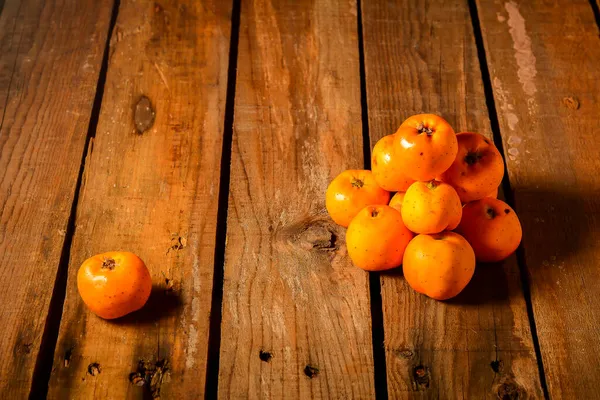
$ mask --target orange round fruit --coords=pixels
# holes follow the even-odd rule
[[[349,223],[359,211],[368,205],[389,204],[390,193],[381,188],[376,182],[371,171],[367,170],[346,170],[338,175],[329,185],[326,192],[326,208],[333,221],[344,227],[348,227]]]
[[[366,207],[359,212],[349,225],[346,235],[346,241],[348,253],[354,265],[368,271],[381,271],[397,267],[401,264],[406,246],[414,235],[403,224],[400,212],[388,205],[372,205]]]
[[[488,197],[466,204],[463,209],[463,218],[457,230],[469,241],[474,250],[477,260],[484,262],[494,262],[503,260],[513,253],[518,247],[522,238],[522,228],[518,217],[512,208],[504,202],[494,198]]]
[[[398,156],[395,151],[394,140],[394,135],[389,135],[380,139],[373,148],[372,157],[372,171],[375,179],[379,186],[388,191],[404,191],[415,181],[406,176],[402,171]]]
[[[398,210],[399,211],[401,211],[401,209],[405,194],[405,192],[397,192],[391,199],[389,203],[389,206]]]
[[[133,253],[120,251],[113,251],[94,256],[84,261],[78,271],[77,280],[78,290],[83,301],[92,312],[105,319],[111,319],[118,318],[142,308],[149,298],[152,287],[152,282],[150,274],[143,261]]]
[[[501,155],[491,140],[478,133],[467,132],[463,132],[456,135],[458,142],[458,152],[456,157],[450,168],[441,175],[440,180],[450,184],[455,188],[462,202],[465,203],[483,198],[496,190],[501,183],[504,173],[504,163]]]
[[[395,153],[398,158],[397,164],[402,172],[409,178],[420,181],[431,181],[448,169],[455,160],[458,149],[456,134],[447,121],[437,115],[429,114],[419,114],[411,117],[404,121],[396,133],[394,141]]]
[[[432,235],[420,234],[413,239],[406,248],[403,259],[403,274],[409,285],[416,291],[437,300],[446,300],[456,296],[465,288],[470,281],[475,271],[475,255],[469,243],[462,236],[453,232],[446,231]]]
[[[416,233],[432,234],[440,232],[444,230],[452,230],[456,228],[461,220],[462,210],[462,206],[459,198],[455,190],[449,185],[445,183],[437,181],[431,181],[429,182],[416,182],[411,185],[404,196],[401,209],[402,218],[407,228]]]

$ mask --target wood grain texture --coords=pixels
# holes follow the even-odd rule
[[[516,391],[531,398],[542,398],[537,364],[516,259],[512,257],[502,264],[478,265],[474,278],[466,289],[455,300],[439,302],[417,293],[410,288],[399,271],[381,277],[388,389],[391,398],[503,398],[502,393]],[[476,47],[467,2],[415,1],[403,2],[363,1],[363,22],[369,125],[372,146],[383,136],[394,133],[405,118],[423,112],[437,113],[446,118],[457,131],[472,130],[491,137],[491,132]]]
[[[558,399],[600,398],[600,355],[598,351],[600,312],[600,228],[600,177],[600,142],[598,138],[600,117],[600,38],[589,1],[477,1],[503,143],[508,157],[508,168],[517,211],[522,221],[525,264],[529,273],[533,308],[550,397]]]
[[[0,16],[0,305],[0,399],[26,398],[30,390],[33,371],[39,351],[60,259],[84,147],[109,24],[112,1],[81,1],[76,3],[64,0],[32,1],[7,1]]]
[[[154,397],[171,398],[200,398],[204,395],[209,320],[214,262],[216,221],[229,48],[231,3],[219,1],[170,1],[122,0],[111,42],[107,80],[96,137],[86,162],[70,261],[67,294],[50,384],[49,398],[113,399]],[[138,254],[146,263],[152,275],[154,286],[149,302],[141,311],[115,321],[104,321],[87,311],[77,292],[76,275],[80,264],[89,256],[111,250],[126,250]],[[130,383],[130,374],[137,372],[153,383],[140,387]],[[145,109],[149,104],[155,115]]]
[[[332,1],[283,1],[255,0],[242,3],[236,98],[224,287],[219,390],[219,398],[374,398],[374,389],[368,275],[350,264],[345,248],[344,232],[329,219],[324,208],[324,197],[328,182],[345,168],[361,168],[363,164],[356,3]]]

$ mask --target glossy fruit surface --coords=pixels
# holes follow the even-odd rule
[[[420,181],[431,181],[447,170],[455,160],[458,149],[456,134],[450,125],[441,117],[431,114],[421,114],[412,116],[405,120],[395,134],[394,145],[399,167],[404,174],[409,178]]]
[[[362,209],[368,205],[387,205],[390,197],[390,193],[380,187],[376,182],[371,171],[367,170],[346,170],[339,174],[329,185],[326,194],[326,208],[333,221],[342,226],[347,227],[356,214]]]
[[[380,139],[373,148],[372,157],[372,169],[375,180],[383,189],[394,192],[400,191],[404,191],[415,181],[409,178],[403,173],[401,164],[398,156],[395,151],[394,140],[394,135],[389,135]]]
[[[393,208],[385,205],[368,206],[361,210],[351,222],[346,234],[346,241],[348,253],[354,265],[368,271],[380,271],[398,267],[402,262],[405,248],[414,235],[403,224],[400,212]]]
[[[512,208],[504,202],[494,198],[488,197],[466,204],[463,209],[463,217],[459,226],[458,230],[473,247],[477,260],[484,262],[494,262],[503,260],[513,253],[518,247],[522,238],[522,228],[518,217]]]
[[[120,251],[114,251],[96,255],[84,261],[78,272],[77,279],[77,284],[80,295],[88,308],[97,315],[105,319],[111,319],[118,318],[142,308],[149,298],[152,287],[152,282],[150,274],[143,261],[133,253]]]
[[[403,260],[403,273],[406,280],[414,290],[437,300],[446,300],[456,296],[465,288],[470,281],[475,271],[475,256],[473,250],[467,241],[457,233],[446,231],[438,234],[428,235],[422,234],[415,237],[406,248]]]
[[[450,184],[455,188],[462,202],[465,203],[483,198],[494,192],[501,183],[504,173],[504,164],[501,155],[491,140],[480,134],[469,132],[464,132],[456,135],[458,142],[458,152],[456,157],[450,168],[440,175],[440,180]]]
[[[456,191],[449,185],[445,183],[437,181],[431,181],[429,182],[416,182],[410,186],[404,196],[401,209],[402,218],[407,228],[416,233],[422,233],[429,234],[436,233],[446,230],[452,230],[456,228],[461,220],[462,210],[462,205]]]

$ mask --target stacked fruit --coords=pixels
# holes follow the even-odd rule
[[[326,195],[326,207],[332,219],[338,224],[347,228],[346,241],[349,256],[355,265],[368,271],[382,271],[403,265],[404,277],[413,289],[437,300],[453,298],[464,289],[474,275],[476,259],[483,262],[493,262],[503,260],[515,251],[521,240],[522,232],[519,220],[512,208],[496,197],[504,172],[504,165],[501,155],[491,140],[477,133],[465,132],[456,134],[446,120],[433,114],[419,114],[405,120],[395,134],[384,137],[374,146],[372,157],[372,170],[347,170],[338,175],[329,185]],[[396,192],[390,200],[391,192]]]

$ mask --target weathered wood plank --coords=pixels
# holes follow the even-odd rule
[[[172,1],[122,0],[111,44],[107,81],[96,137],[86,163],[70,261],[67,295],[50,384],[49,398],[113,399],[140,398],[150,394],[150,388],[134,386],[128,376],[137,370],[140,359],[153,366],[164,360],[169,363],[160,388],[163,398],[202,398],[204,393],[219,189],[220,162],[228,65],[231,3],[218,0],[200,2],[193,0]],[[154,288],[149,303],[142,311],[116,321],[105,321],[87,311],[76,290],[76,273],[82,261],[93,254],[120,249],[135,252],[145,261],[151,272]],[[154,124],[135,119],[134,111],[142,96],[147,97],[155,111]],[[93,363],[99,363],[100,374],[90,375],[88,366]]]
[[[598,351],[600,312],[600,228],[600,177],[600,144],[598,140],[600,116],[600,39],[590,3],[584,0],[558,0],[550,2],[534,0],[497,2],[477,1],[502,138],[508,157],[508,168],[517,212],[522,220],[524,235],[524,258],[530,277],[532,303],[550,397],[558,399],[598,398],[600,391],[600,355]]]
[[[452,301],[438,302],[414,292],[399,273],[385,274],[381,277],[385,336],[385,346],[389,395],[393,398],[495,398],[501,391],[517,387],[533,398],[542,397],[539,376],[518,268],[514,257],[499,265],[479,265],[473,280],[464,292]],[[439,113],[458,130],[473,130],[491,137],[491,132],[476,47],[467,2],[451,2],[434,0],[426,2],[414,0],[405,2],[364,1],[362,13],[363,20],[369,127],[372,145],[384,135],[393,133],[404,119],[411,115],[426,112]]]
[[[374,393],[368,274],[351,266],[345,250],[343,229],[335,227],[325,212],[324,195],[329,181],[345,168],[361,168],[363,164],[356,3],[331,1],[283,1],[255,0],[242,3],[235,114],[224,287],[219,392],[220,398],[372,398]]]
[[[112,1],[80,1],[52,0],[44,1],[16,0],[2,4],[0,18],[0,305],[0,399],[26,398],[30,390],[33,372],[40,347],[63,245],[90,119],[112,8]]]

